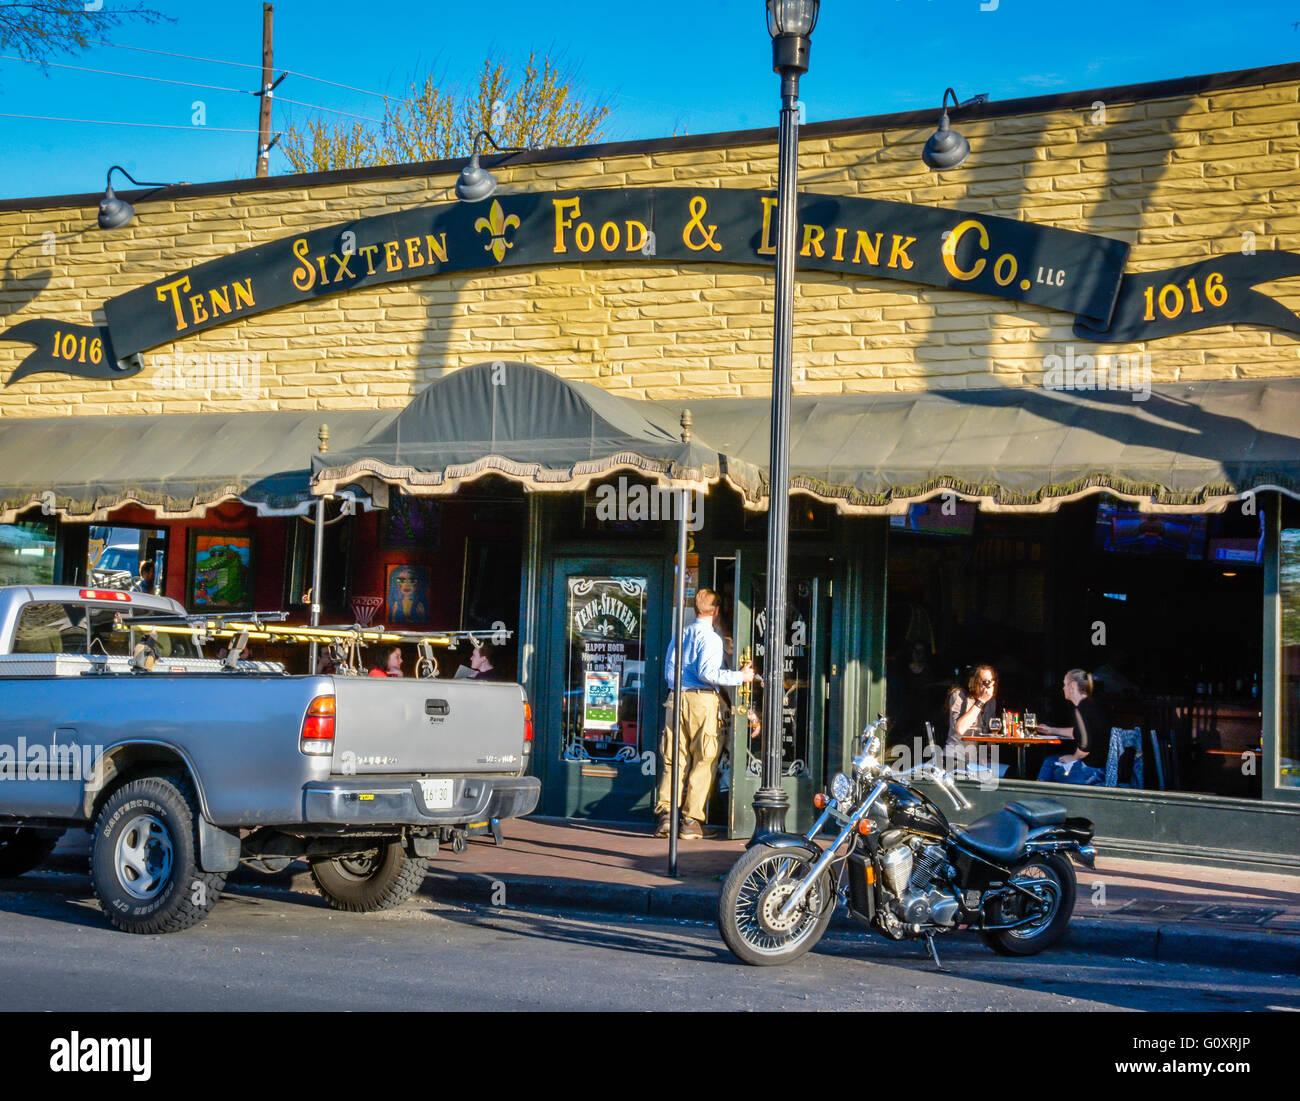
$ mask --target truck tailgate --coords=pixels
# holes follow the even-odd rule
[[[462,680],[335,677],[336,717],[332,772],[337,774],[400,773],[513,773],[522,769],[524,761],[524,696],[519,684]]]

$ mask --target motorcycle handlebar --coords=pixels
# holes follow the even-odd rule
[[[918,773],[922,776],[929,775],[950,800],[956,809],[969,811],[974,805],[963,796],[950,774],[938,766],[930,762],[924,762],[894,775],[898,779],[906,779]]]

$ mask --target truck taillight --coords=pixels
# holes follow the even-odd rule
[[[524,703],[524,733],[525,751],[529,750],[534,738],[533,718],[531,706],[526,700]]]
[[[124,602],[131,603],[131,597],[129,593],[117,590],[104,590],[84,589],[79,591],[80,598],[87,600],[102,600]]]
[[[332,753],[335,734],[335,696],[318,696],[310,704],[304,718],[300,738],[300,751],[305,754],[316,755],[328,755]]]

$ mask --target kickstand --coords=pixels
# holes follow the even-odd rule
[[[949,969],[943,966],[937,954],[932,933],[926,933],[925,938],[929,953],[935,964],[938,971],[945,973],[951,973]]]

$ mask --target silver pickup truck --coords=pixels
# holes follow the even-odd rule
[[[531,813],[538,801],[539,780],[525,775],[532,743],[531,711],[520,685],[469,680],[288,675],[276,663],[216,660],[182,636],[157,635],[149,672],[133,656],[125,626],[135,617],[180,616],[186,611],[173,600],[144,594],[60,586],[0,587],[0,878],[37,868],[68,827],[90,828],[93,888],[108,919],[125,932],[154,933],[181,930],[204,918],[240,860],[269,871],[306,858],[318,890],[338,909],[364,912],[394,907],[415,892],[441,842],[461,842],[467,825]]]

